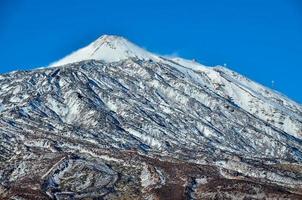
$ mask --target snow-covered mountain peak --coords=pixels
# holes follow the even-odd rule
[[[64,58],[53,65],[68,65],[28,71],[16,71],[0,76],[0,199],[118,199],[122,197],[126,199],[291,199],[302,199],[302,106],[275,91],[265,87],[231,70],[220,66],[208,67],[193,60],[167,56],[160,56],[150,53],[121,37],[117,36],[104,35],[85,47]]]
[[[99,38],[87,46],[76,51],[56,62],[51,64],[51,66],[58,66],[70,63],[78,62],[80,61],[93,59],[96,60],[102,60],[106,62],[114,62],[130,58],[136,58],[144,60],[153,59],[159,59],[157,56],[141,48],[124,38],[119,36],[109,35],[104,35]]]
[[[136,58],[142,60],[152,60],[157,62],[175,66],[175,64],[187,68],[191,70],[208,70],[207,67],[195,61],[185,59],[177,57],[163,56],[158,55],[150,52],[142,48],[131,42],[123,37],[114,35],[103,35],[88,45],[74,52],[55,62],[50,65],[51,67],[55,66],[59,66],[67,64],[74,63],[86,60],[99,60],[107,62],[116,62],[127,59],[132,58]]]

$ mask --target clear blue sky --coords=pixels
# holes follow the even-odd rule
[[[114,34],[123,36],[137,44],[151,51],[162,54],[174,54],[190,59],[194,58],[205,65],[214,65],[227,63],[228,67],[258,82],[270,87],[271,81],[275,80],[275,89],[301,103],[302,99],[302,2],[298,0],[185,0],[115,0],[76,0],[72,1],[64,0],[0,0],[0,73],[46,65],[87,44],[103,34]]]

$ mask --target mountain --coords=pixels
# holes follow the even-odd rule
[[[105,35],[85,47],[46,67],[30,71],[17,71],[0,75],[0,199],[185,199],[302,199],[302,106],[279,93],[254,82],[239,74],[221,66],[208,67],[186,59],[161,56],[149,52],[121,37]]]

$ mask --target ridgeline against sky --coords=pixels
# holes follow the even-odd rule
[[[290,0],[274,0],[263,1],[259,0],[207,1],[179,1],[165,0],[141,1],[137,0],[127,1],[61,1],[57,0],[49,1],[39,1],[5,0],[0,2],[0,74],[14,70],[29,69],[46,65],[88,44],[102,34],[113,34],[123,36],[151,51],[166,55],[175,55],[191,59],[197,59],[200,63],[212,66],[225,64],[230,68],[247,76],[252,79],[265,85],[271,87],[274,81],[273,88],[302,103],[301,82],[302,62],[301,58],[302,50],[302,7],[300,1]]]

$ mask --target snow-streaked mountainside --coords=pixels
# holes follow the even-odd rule
[[[221,66],[207,67],[196,62],[180,58],[173,58],[152,54],[121,37],[105,35],[83,48],[54,63],[50,67],[29,71],[19,71],[0,75],[0,199],[7,199],[177,199],[302,199],[302,106],[279,93],[254,82],[239,74]]]

